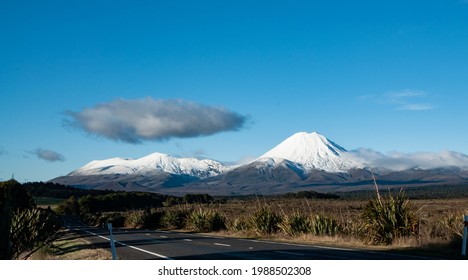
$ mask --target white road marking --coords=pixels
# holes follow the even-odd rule
[[[213,243],[214,245],[219,246],[227,247],[231,247],[232,246],[228,244],[218,243]]]
[[[153,252],[146,250],[133,246],[128,245],[122,242],[116,241],[115,239],[115,243],[119,244],[123,246],[149,254],[160,258],[168,260],[172,260],[172,259],[166,256]],[[110,241],[110,239],[104,236],[92,232],[85,230],[81,230],[87,233],[98,237],[104,239],[108,241]]]
[[[191,242],[194,240],[188,239],[184,239],[184,241]]]
[[[152,235],[148,233],[144,233],[146,234],[145,235],[150,236]]]
[[[133,246],[128,245],[124,243],[116,241],[116,243],[117,243],[124,246],[140,251],[154,256],[168,260],[172,260],[172,259],[166,256],[153,252],[146,250]]]
[[[162,238],[169,238],[166,236],[159,236]]]
[[[303,247],[324,249],[340,251],[347,251],[359,253],[364,253],[399,257],[410,258],[417,258],[421,259],[434,260],[431,258],[420,256],[415,256],[381,252],[353,249],[332,247],[312,245],[299,244],[267,241],[261,240],[239,239],[235,239],[241,241],[248,241],[256,243],[274,244],[291,246],[298,247]],[[116,241],[116,243],[120,244],[127,247],[147,253],[164,259],[171,260],[169,257],[145,250],[134,246],[130,246],[126,244]],[[86,230],[75,227],[74,230],[78,230],[83,231],[109,241],[109,238],[90,232]],[[180,235],[191,236],[197,236],[207,238],[211,236],[196,234],[177,233]],[[219,246],[232,247],[228,244],[217,243],[213,244]],[[153,232],[164,233],[174,233],[169,231],[162,231],[158,230]],[[167,236],[161,236],[161,238],[167,238]],[[249,247],[249,250],[253,250],[253,247]],[[87,227],[89,226],[81,222],[81,223]],[[70,229],[72,229],[70,223],[69,225]],[[278,252],[285,252],[283,251],[275,251]],[[191,239],[185,239],[187,241]],[[127,230],[123,232],[128,232]],[[293,252],[289,254],[294,254]],[[347,259],[346,257],[342,259]]]

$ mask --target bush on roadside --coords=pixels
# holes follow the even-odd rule
[[[201,208],[197,211],[193,211],[189,218],[191,227],[195,230],[199,232],[203,232],[218,231],[226,229],[226,220],[225,216],[218,211],[209,209],[207,211]]]
[[[250,229],[251,228],[245,216],[241,216],[236,218],[230,223],[229,228],[229,230],[238,232],[241,231],[246,231]]]
[[[340,232],[340,228],[337,220],[328,216],[324,214],[316,214],[312,217],[310,225],[310,231],[313,235],[322,236],[326,235],[329,236],[333,236],[339,233]]]
[[[364,207],[362,216],[364,220],[364,226],[366,234],[366,241],[375,245],[389,245],[396,239],[402,237],[408,237],[416,234],[418,221],[416,213],[412,208],[409,200],[405,195],[402,189],[397,196],[394,196],[389,192],[387,196],[381,197],[376,187],[376,197],[368,202]]]
[[[127,212],[125,219],[124,226],[133,228],[137,228],[154,229],[160,227],[162,223],[163,212],[159,210],[155,209],[147,209],[145,210],[134,210]]]
[[[291,236],[296,236],[310,232],[311,227],[311,223],[307,216],[297,210],[290,215],[284,215],[282,221],[279,226],[284,233]]]
[[[260,208],[251,215],[250,220],[252,227],[257,233],[262,235],[265,234],[269,235],[275,233],[279,230],[279,226],[282,220],[281,216],[274,212],[271,208],[266,206],[263,206]]]
[[[186,209],[176,209],[178,210],[173,210],[165,211],[162,215],[161,220],[161,224],[164,228],[169,229],[182,229],[186,227],[187,222],[188,218],[190,215],[190,211]]]

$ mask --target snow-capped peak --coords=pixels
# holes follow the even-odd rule
[[[277,146],[260,157],[259,159],[266,158],[280,158],[301,164],[307,171],[314,169],[319,169],[330,172],[339,172],[348,170],[352,168],[358,167],[356,163],[342,156],[348,152],[342,147],[336,144],[317,132],[308,133],[304,132],[300,132],[293,135],[285,140]]]
[[[70,175],[92,175],[115,174],[143,174],[158,171],[174,174],[196,176],[194,177],[205,178],[218,175],[228,170],[228,168],[219,162],[213,160],[205,159],[201,160],[193,158],[178,158],[162,153],[154,153],[138,159],[133,159],[115,158],[103,160],[96,160],[89,163],[77,170],[73,171]]]

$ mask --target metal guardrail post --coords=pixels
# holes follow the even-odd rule
[[[108,223],[107,226],[108,226],[110,241],[112,257],[113,260],[117,260],[116,249],[113,235],[112,228],[112,223]]]
[[[468,237],[468,217],[466,214],[464,217],[464,232],[463,237],[462,254],[464,256],[466,256],[467,239]]]

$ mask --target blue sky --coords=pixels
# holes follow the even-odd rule
[[[235,162],[261,155],[295,132],[315,130],[349,150],[363,147],[386,153],[452,150],[468,154],[468,113],[468,2],[461,0],[429,1],[126,1],[19,1],[0,2],[0,93],[2,104],[0,112],[0,179],[9,179],[13,172],[19,181],[47,180],[68,173],[92,160],[121,156],[135,158],[154,152],[212,158],[225,162]],[[196,121],[187,123],[187,127],[198,128],[197,120],[206,119],[206,114],[219,113],[226,122],[216,129],[197,133],[171,132],[164,138],[151,129],[122,138],[115,131],[91,130],[86,115],[95,117],[105,109],[107,114],[117,114],[125,109],[136,118],[121,118],[112,123],[118,129],[123,119],[131,126],[141,111],[142,103],[178,110],[191,106],[195,115],[176,115]]]

